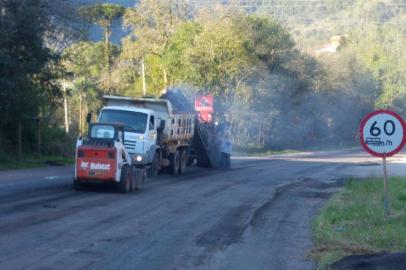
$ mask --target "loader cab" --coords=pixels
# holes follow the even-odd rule
[[[98,122],[100,123],[91,123],[89,126],[88,136],[90,139],[97,140],[103,140],[110,141],[108,140],[114,141],[118,140],[120,141],[124,141],[124,126],[123,126],[119,124],[106,123],[102,123]]]
[[[105,123],[89,123],[88,134],[84,139],[83,137],[82,145],[93,146],[112,148],[114,147],[116,141],[123,143],[124,139],[124,128],[121,124]]]

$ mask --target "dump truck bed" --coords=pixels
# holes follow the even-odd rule
[[[191,140],[194,135],[196,114],[193,112],[175,112],[171,102],[165,99],[147,98],[135,98],[116,96],[104,96],[104,101],[106,106],[123,106],[127,109],[141,110],[146,109],[153,111],[157,119],[156,123],[159,127],[160,121],[165,120],[165,127],[163,131],[163,142],[168,143],[174,141],[180,141]]]

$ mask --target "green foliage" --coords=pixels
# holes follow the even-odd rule
[[[111,59],[114,53],[111,48],[110,39],[112,33],[111,26],[113,21],[123,16],[125,11],[124,7],[119,5],[113,4],[102,3],[89,6],[84,6],[80,8],[79,13],[91,23],[94,23],[98,25],[103,28],[105,35],[104,55],[105,63],[104,61],[105,69],[105,88],[111,93],[111,80],[110,76],[111,68]]]
[[[171,37],[164,53],[163,60],[166,67],[169,75],[169,80],[173,83],[171,84],[181,83],[188,80],[189,77],[192,81],[193,76],[190,71],[187,67],[189,65],[188,60],[185,53],[189,48],[193,48],[195,43],[195,39],[202,31],[202,25],[195,22],[185,22],[178,26],[177,30]]]
[[[69,79],[68,89],[70,89],[70,96],[77,98],[82,95],[86,97],[91,111],[99,109],[100,103],[100,98],[102,95],[102,79],[105,74],[103,56],[103,44],[99,42],[98,43],[80,42],[66,48],[62,56],[63,62],[66,73],[71,75],[66,79]]]
[[[378,96],[375,102],[375,106],[379,108],[392,108],[396,106],[397,111],[404,112],[406,107],[400,105],[397,101],[404,99],[406,92],[406,88],[403,82],[406,80],[405,65],[402,60],[406,58],[405,52],[401,49],[406,40],[403,34],[390,27],[384,26],[382,27],[370,27],[368,36],[362,31],[354,31],[352,34],[352,40],[348,46],[354,49],[356,54],[365,67],[373,76],[377,82],[377,87],[379,91]]]
[[[89,78],[93,78],[95,81],[103,71],[103,63],[102,59],[103,55],[103,44],[99,42],[98,43],[84,42],[79,42],[65,49],[62,55],[63,59],[63,64],[67,72],[73,75]]]
[[[237,32],[231,20],[223,19],[225,20],[209,22],[203,26],[201,33],[195,37],[193,42],[194,46],[187,48],[184,52],[185,67],[188,71],[185,80],[194,85],[207,87],[210,91],[219,96],[225,95],[229,95],[236,83],[247,73],[252,69],[251,59],[247,53],[244,46],[245,40],[243,33]]]
[[[81,7],[79,11],[80,15],[87,19],[90,23],[94,23],[100,26],[105,29],[111,28],[111,23],[115,20],[119,18],[123,15],[125,11],[125,7],[115,4],[101,3],[89,6],[85,6]]]
[[[22,160],[18,161],[10,157],[10,155],[0,152],[0,171],[5,170],[12,170],[21,169],[34,168],[43,167],[51,165],[58,166],[70,165],[74,163],[73,157],[66,157],[58,155],[41,155],[41,156],[34,154],[27,154],[23,155]]]
[[[43,36],[49,29],[47,27],[49,18],[44,7],[47,2],[39,0],[28,0],[21,3],[17,1],[7,0],[9,1],[2,1],[0,21],[0,98],[1,102],[0,106],[0,148],[10,150],[16,145],[16,124],[17,120],[26,120],[41,116],[41,110],[47,108],[52,108],[58,101],[60,96],[59,87],[55,80],[60,75],[60,71],[58,67],[58,57],[44,46]]]
[[[53,122],[55,123],[43,123],[41,127],[41,134],[42,132],[41,141],[41,154],[53,156],[72,157],[74,154],[75,149],[74,148],[76,137],[77,136],[65,134],[65,130],[61,127],[59,123]],[[36,152],[34,148],[32,152]]]
[[[241,34],[246,37],[244,45],[245,49],[250,53],[252,58],[256,58],[265,63],[271,71],[279,68],[286,58],[288,58],[293,51],[295,45],[290,34],[278,23],[266,17],[250,16],[239,16],[234,19],[234,24],[237,32],[243,33]]]
[[[127,9],[124,18],[124,25],[131,30],[130,34],[123,39],[123,58],[132,63],[140,63],[143,59],[152,65],[146,67],[154,74],[153,79],[149,81],[152,85],[150,94],[160,95],[161,91],[170,85],[167,68],[163,58],[167,48],[169,40],[176,31],[177,27],[186,20],[187,14],[181,7],[187,3],[179,0],[175,8],[171,1],[159,0],[143,0],[134,8]]]

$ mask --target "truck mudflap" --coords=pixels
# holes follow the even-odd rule
[[[79,147],[78,150],[76,162],[76,176],[77,180],[89,180],[112,181],[119,181],[116,178],[116,169],[115,149],[107,148],[98,148],[98,149],[83,147]]]

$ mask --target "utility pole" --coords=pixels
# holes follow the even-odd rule
[[[83,135],[82,134],[82,120],[83,122],[82,117],[83,117],[82,114],[83,107],[82,106],[82,94],[80,91],[79,98],[79,134]]]
[[[64,102],[64,115],[65,133],[68,134],[69,132],[68,113],[68,110],[67,95],[66,83],[67,82],[63,81],[62,86],[63,86]]]

